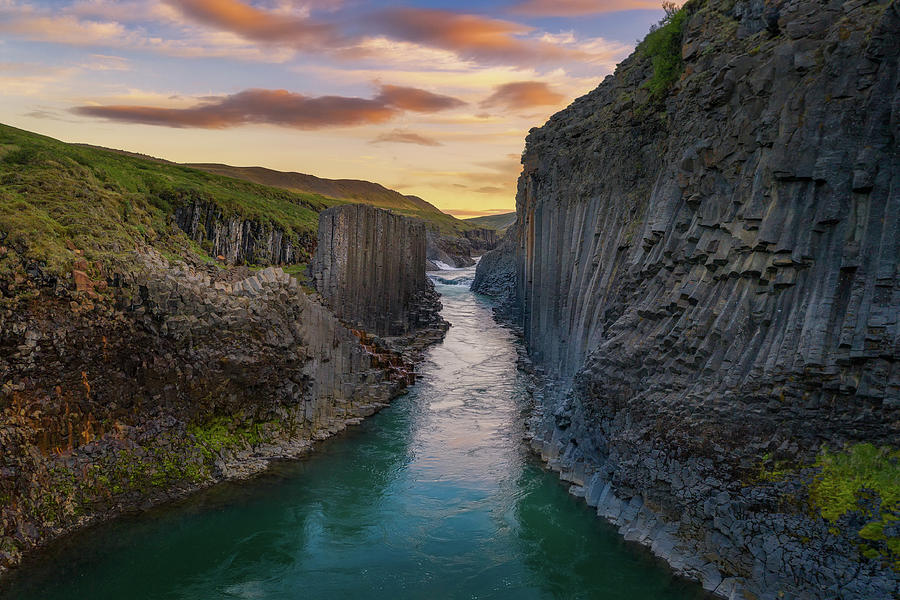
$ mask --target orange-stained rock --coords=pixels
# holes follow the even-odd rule
[[[77,292],[85,292],[92,291],[93,287],[93,283],[86,273],[81,270],[73,269],[73,278]]]

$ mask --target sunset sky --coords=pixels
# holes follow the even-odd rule
[[[663,15],[657,0],[565,0],[409,1],[404,3],[348,0],[0,0],[0,121],[61,139],[124,149],[182,162],[219,162],[309,173],[324,177],[367,179],[427,200],[460,217],[512,210],[520,157],[527,131],[596,86]]]

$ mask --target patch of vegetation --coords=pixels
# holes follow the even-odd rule
[[[651,60],[653,67],[653,74],[650,80],[645,84],[654,98],[661,99],[672,85],[679,77],[683,70],[681,51],[683,32],[689,14],[687,6],[678,9],[673,2],[662,2],[665,15],[658,25],[653,26],[648,34],[637,49]]]
[[[797,470],[796,465],[792,462],[788,460],[773,460],[771,453],[765,453],[762,458],[757,475],[757,481],[774,482],[783,481],[796,474]]]
[[[879,448],[868,442],[849,447],[844,451],[833,452],[825,448],[820,452],[816,464],[821,470],[810,488],[810,498],[814,505],[826,520],[833,522],[846,513],[858,509],[859,501],[864,491],[871,491],[880,498],[882,510],[897,508],[900,497],[900,450],[893,450],[887,447]]]
[[[810,500],[815,509],[829,522],[835,523],[843,516],[852,512],[858,512],[868,521],[857,533],[866,542],[860,546],[860,551],[869,559],[879,559],[889,562],[895,570],[900,571],[900,537],[898,533],[900,517],[900,450],[875,446],[869,443],[861,443],[849,447],[842,451],[833,452],[825,448],[820,452],[816,464],[821,470],[810,487]]]
[[[219,416],[200,424],[192,425],[188,430],[198,442],[206,459],[210,464],[224,450],[252,447],[264,442],[267,438],[265,433],[266,427],[273,423],[238,422],[233,418],[225,416]]]
[[[163,445],[125,449],[117,451],[113,459],[102,464],[94,464],[88,471],[82,492],[82,502],[91,502],[99,493],[111,496],[132,492],[145,494],[154,488],[165,489],[181,483],[189,482],[196,483],[208,478],[208,467],[198,460],[192,460],[192,455],[197,456],[200,451],[194,452],[189,444],[176,446]]]
[[[205,258],[207,251],[192,243],[171,223],[170,216],[177,206],[198,200],[213,203],[225,217],[236,215],[281,228],[291,240],[303,236],[314,237],[320,210],[334,202],[316,194],[299,193],[205,172],[179,165],[137,157],[113,151],[69,144],[0,124],[0,245],[15,253],[16,262],[38,262],[46,273],[58,276],[68,276],[77,257],[70,248],[83,249],[83,259],[116,270],[127,270],[131,252],[139,245],[150,244],[172,256],[184,256],[191,253]]]

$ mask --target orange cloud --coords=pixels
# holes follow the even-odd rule
[[[512,12],[532,16],[551,16],[570,17],[638,9],[661,10],[661,2],[657,0],[526,0],[512,7]]]
[[[534,81],[523,81],[504,84],[496,87],[494,92],[479,105],[484,108],[497,107],[515,110],[530,108],[538,106],[552,106],[560,104],[565,97],[561,94],[552,91],[546,83]]]
[[[258,9],[238,0],[165,0],[170,4],[176,6],[187,16],[197,21],[226,30],[256,41],[286,43],[297,48],[316,49],[325,46],[331,47],[342,44],[342,37],[333,25],[293,15],[278,14]]]
[[[417,112],[432,112],[461,107],[467,105],[464,101],[448,96],[436,94],[417,88],[388,85],[383,85],[377,99],[388,105],[401,109]]]
[[[382,32],[400,39],[451,51],[464,58],[490,62],[522,63],[567,58],[582,58],[581,54],[540,40],[524,39],[520,36],[533,32],[533,28],[513,22],[448,11],[416,8],[400,8],[387,10],[372,16],[372,23],[381,28]]]
[[[399,130],[395,130],[391,132],[381,134],[369,142],[374,144],[383,143],[401,143],[414,144],[426,146],[441,146],[442,144],[436,140],[411,132],[407,132]]]
[[[269,124],[304,129],[383,123],[398,115],[404,110],[416,110],[420,112],[434,112],[455,106],[458,100],[411,88],[384,86],[381,93],[373,99],[335,96],[311,97],[282,90],[249,89],[229,96],[209,98],[195,106],[186,108],[173,108],[133,105],[83,106],[72,109],[76,114],[118,121],[181,128],[221,129],[246,124]]]

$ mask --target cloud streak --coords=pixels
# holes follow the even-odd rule
[[[115,105],[81,106],[71,109],[76,114],[115,121],[179,128],[221,129],[249,124],[268,124],[307,130],[383,123],[408,110],[419,112],[436,112],[462,105],[460,100],[417,89],[394,86],[382,86],[380,94],[371,99],[337,96],[312,97],[283,90],[250,89],[232,95],[210,98],[194,106],[185,108],[173,108],[137,105]]]
[[[489,63],[519,64],[555,60],[584,58],[580,52],[535,39],[523,37],[533,32],[533,28],[509,21],[442,10],[414,8],[400,8],[386,10],[372,15],[371,23],[378,28],[378,32],[402,40],[451,51],[464,58]]]
[[[547,83],[534,81],[522,81],[509,83],[497,86],[492,94],[479,104],[483,108],[504,108],[514,110],[518,110],[542,106],[557,106],[564,100],[564,96],[551,90]]]
[[[640,9],[649,10],[661,10],[661,3],[657,0],[528,0],[516,4],[510,12],[531,16],[570,17]]]
[[[381,134],[371,141],[372,144],[389,143],[401,143],[435,147],[443,145],[439,141],[416,133],[399,130],[393,130],[393,131]]]
[[[232,32],[254,41],[268,43],[286,43],[299,49],[315,49],[325,47],[333,48],[347,43],[335,25],[289,14],[279,14],[262,10],[238,0],[166,0],[169,4],[178,8],[186,16],[201,23]]]

